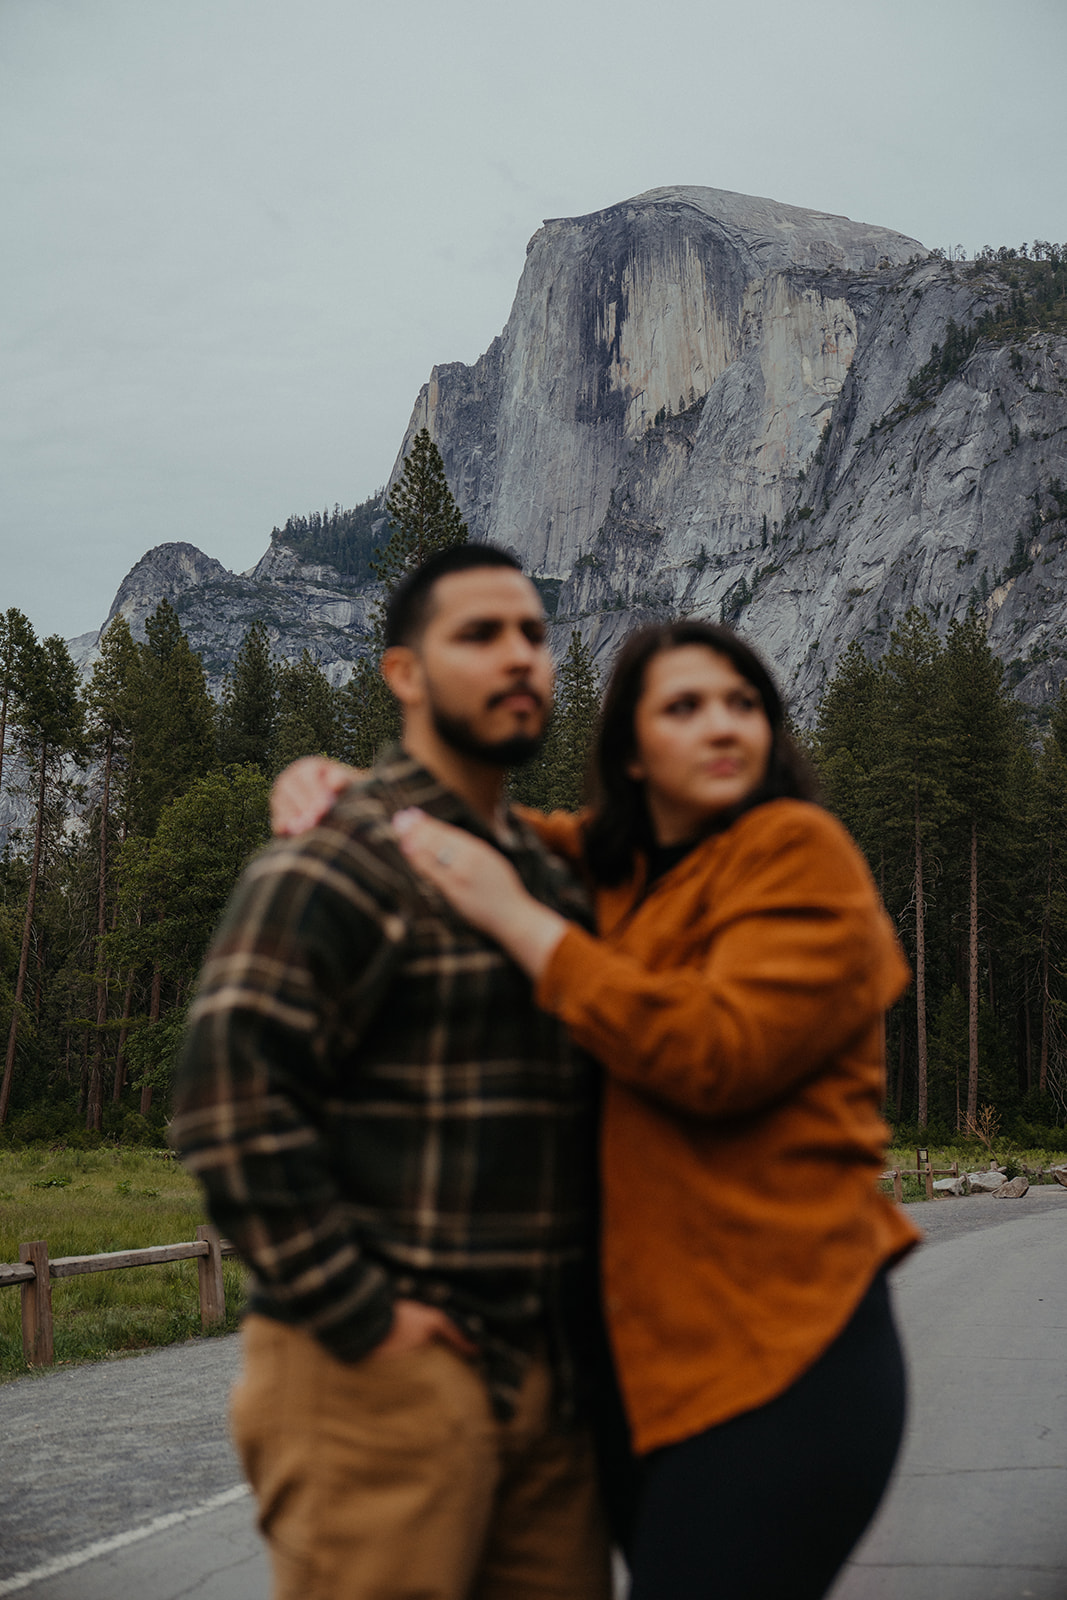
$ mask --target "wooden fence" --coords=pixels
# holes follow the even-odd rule
[[[921,1181],[925,1180],[925,1193],[928,1200],[935,1199],[934,1178],[940,1176],[959,1177],[959,1163],[954,1161],[949,1168],[936,1168],[928,1161],[923,1162],[917,1159],[914,1175],[911,1168],[892,1168],[882,1174],[883,1179],[892,1179],[895,1200],[900,1204],[903,1199],[903,1177],[913,1175]],[[1067,1171],[1055,1167],[1048,1170],[1060,1185],[1067,1188]],[[1042,1177],[1045,1170],[1038,1168],[1032,1171],[1024,1162],[1021,1168],[1021,1174],[1028,1179]],[[990,1170],[995,1170],[996,1164],[991,1161]],[[964,1192],[969,1194],[971,1190],[969,1183]]]
[[[949,1168],[936,1168],[929,1161],[921,1162],[917,1159],[915,1173],[916,1178],[925,1181],[925,1195],[928,1200],[934,1200],[934,1176],[951,1176],[958,1179],[959,1173],[958,1162],[953,1162]],[[883,1177],[892,1178],[894,1197],[898,1204],[903,1202],[903,1175],[911,1176],[911,1169],[894,1168],[884,1173]]]
[[[21,1290],[22,1337],[25,1360],[31,1365],[44,1366],[54,1363],[51,1281],[86,1273],[155,1265],[186,1259],[197,1259],[199,1296],[202,1327],[206,1330],[225,1319],[225,1296],[221,1260],[236,1253],[230,1242],[221,1240],[214,1226],[201,1225],[192,1241],[114,1252],[50,1259],[46,1241],[27,1242],[19,1245],[19,1263],[0,1263],[0,1287],[19,1285]]]

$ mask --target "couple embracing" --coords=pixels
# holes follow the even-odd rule
[[[367,774],[311,760],[282,782],[279,840],[245,869],[203,969],[180,1073],[172,1138],[205,1187],[212,1216],[252,1270],[244,1371],[233,1396],[233,1429],[273,1561],[276,1600],[609,1600],[611,1539],[626,1552],[635,1600],[818,1600],[878,1505],[900,1441],[905,1385],[885,1275],[918,1235],[875,1185],[883,1163],[883,1016],[909,976],[867,869],[844,830],[818,806],[767,669],[729,630],[690,620],[642,629],[623,645],[604,699],[590,811],[546,817],[506,805],[506,769],[536,753],[550,709],[552,673],[540,596],[508,553],[467,544],[434,556],[400,585],[388,607],[382,670],[403,711],[403,741]]]

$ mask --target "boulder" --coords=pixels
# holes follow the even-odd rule
[[[962,1174],[957,1177],[948,1177],[935,1180],[933,1185],[934,1191],[958,1196],[966,1193],[967,1176]]]
[[[1029,1184],[1028,1179],[1021,1174],[1014,1178],[1001,1184],[998,1188],[991,1191],[994,1198],[1021,1198],[1028,1192]]]
[[[1000,1188],[1004,1182],[1004,1174],[995,1170],[972,1172],[966,1175],[973,1192],[990,1193]]]

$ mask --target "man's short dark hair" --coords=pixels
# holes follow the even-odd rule
[[[482,568],[504,568],[522,572],[521,564],[512,554],[492,545],[469,542],[450,546],[433,554],[403,578],[387,602],[384,623],[384,646],[411,645],[417,641],[429,618],[433,588],[439,580],[452,574]]]

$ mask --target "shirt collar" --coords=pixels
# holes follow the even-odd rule
[[[372,770],[372,777],[384,788],[391,811],[417,806],[438,819],[463,828],[498,846],[506,844],[462,798],[449,789],[431,772],[406,752],[398,743],[385,749]],[[527,842],[529,835],[506,804],[504,814],[509,833],[515,843]]]

